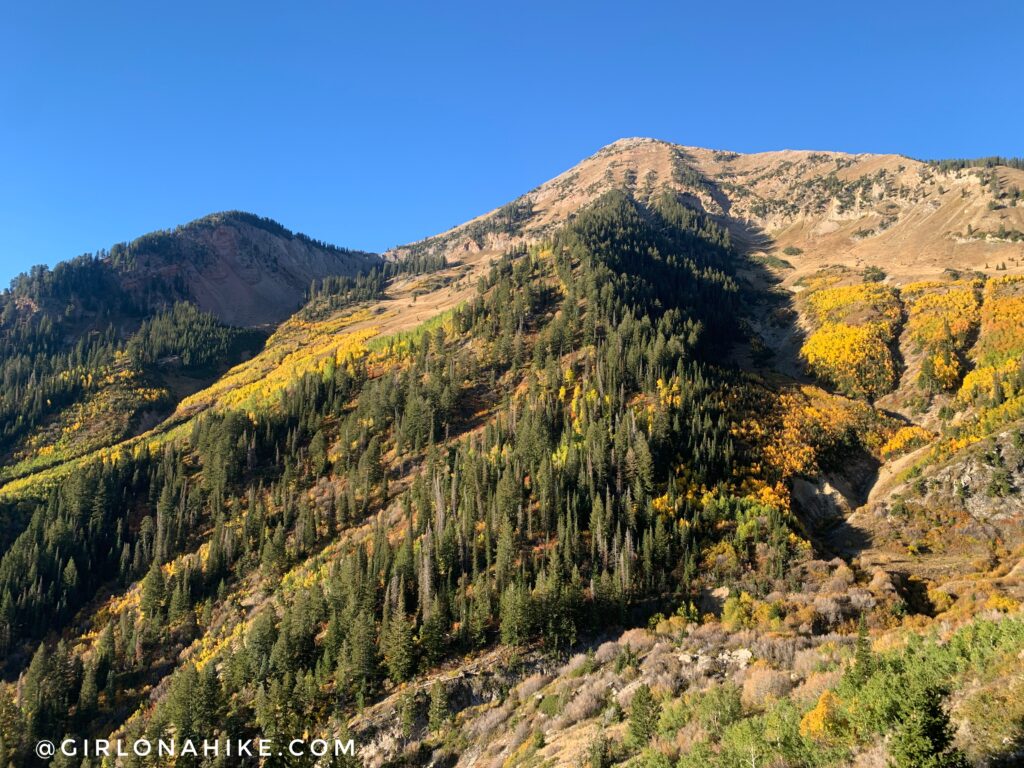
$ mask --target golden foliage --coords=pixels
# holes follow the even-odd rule
[[[1020,602],[1006,595],[997,593],[994,593],[986,599],[984,606],[984,610],[991,610],[1006,613],[1011,613],[1017,611],[1020,607]]]
[[[970,402],[982,395],[1002,399],[1012,397],[1014,393],[1008,378],[1020,368],[1021,363],[1019,359],[1011,358],[1000,364],[977,367],[965,376],[957,398],[963,402]]]
[[[973,355],[980,366],[998,365],[1010,359],[1019,359],[1024,351],[1024,276],[1008,276],[990,279],[986,284],[981,312],[981,332]]]
[[[955,389],[960,380],[962,373],[962,366],[957,356],[945,349],[940,349],[931,353],[926,360],[924,370],[928,371],[927,378],[923,370],[920,378],[922,385],[927,386],[928,377],[934,382],[938,388],[944,391],[951,391]]]
[[[114,365],[82,377],[81,382],[86,389],[85,398],[59,411],[55,418],[40,426],[13,454],[14,461],[0,470],[0,479],[13,479],[48,466],[75,458],[117,442],[128,433],[133,420],[139,412],[153,406],[167,396],[166,390],[151,387],[123,353],[119,353]]]
[[[673,376],[667,381],[659,378],[657,381],[657,387],[658,397],[661,404],[666,407],[679,407],[682,399],[681,392],[681,384],[678,376]]]
[[[212,407],[251,411],[274,406],[280,392],[307,373],[322,372],[333,366],[350,365],[364,359],[368,353],[367,342],[378,333],[376,326],[347,330],[372,318],[370,311],[360,310],[352,313],[335,315],[325,320],[311,321],[295,316],[287,321],[272,335],[259,355],[233,368],[212,386],[182,401],[178,408],[178,413],[189,413],[199,408]]]
[[[892,390],[896,383],[896,367],[890,347],[902,316],[902,309],[898,295],[893,288],[876,283],[825,287],[811,292],[806,299],[808,316],[816,329],[807,339],[801,350],[801,354],[813,374],[850,396],[875,398]]]
[[[891,391],[895,384],[895,366],[889,346],[892,339],[891,333],[884,323],[871,323],[859,326],[853,326],[840,323],[829,323],[813,333],[803,345],[801,352],[810,369],[817,377],[830,383],[846,394],[874,398]]]
[[[896,457],[928,443],[934,438],[933,434],[927,430],[917,425],[911,425],[900,428],[881,448],[882,458],[889,459]]]
[[[951,336],[961,348],[979,323],[979,307],[978,294],[981,284],[979,280],[959,280],[950,282],[934,281],[912,283],[902,288],[902,296],[907,309],[907,332],[912,340],[921,348],[926,348]]]
[[[816,325],[843,323],[848,324],[862,324],[868,322],[880,322],[890,326],[890,331],[900,321],[902,309],[898,295],[893,288],[877,283],[863,283],[859,284],[825,288],[812,292],[807,299],[811,316]]]
[[[870,451],[876,454],[897,429],[892,420],[881,415],[865,403],[831,395],[815,387],[808,386],[779,393],[751,392],[748,400],[738,405],[743,415],[733,434],[755,448],[762,462],[749,468],[751,475],[770,483],[787,480],[792,477],[817,473],[819,460],[824,454],[851,439],[857,439]]]
[[[842,710],[842,703],[838,696],[830,690],[825,690],[820,696],[815,706],[805,714],[800,723],[799,730],[804,737],[820,742],[829,742],[840,736],[846,728],[846,719]]]
[[[907,308],[907,332],[913,344],[926,355],[918,379],[919,386],[931,391],[955,391],[963,373],[961,358],[965,353],[969,341],[979,322],[979,290],[982,282],[975,280],[959,280],[950,282],[932,281],[914,283],[904,287],[902,294]]]
[[[958,399],[962,404],[975,401],[982,396],[987,396],[997,403],[1013,398],[1019,394],[1015,382],[1024,360],[1024,276],[1008,276],[991,279],[986,283],[981,311],[980,333],[972,354],[978,366],[966,375],[958,393]]]

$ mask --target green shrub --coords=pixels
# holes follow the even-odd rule
[[[707,732],[714,738],[720,737],[725,728],[739,719],[742,713],[741,694],[740,688],[732,682],[727,682],[711,688],[698,698],[695,709],[696,718]]]
[[[876,266],[869,266],[865,268],[863,275],[864,282],[881,282],[885,280],[886,274],[884,270]]]

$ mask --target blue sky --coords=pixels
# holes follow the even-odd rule
[[[1024,155],[1024,57],[1019,38],[1024,12],[1020,2],[671,2],[455,3],[321,2],[38,2],[7,3],[0,12],[0,285],[33,263],[51,263],[219,210],[241,209],[272,217],[293,229],[343,246],[379,250],[435,233],[512,199],[619,137],[642,135],[736,151],[800,148],[903,153],[918,157]]]

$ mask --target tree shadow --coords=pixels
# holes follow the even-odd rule
[[[776,245],[770,235],[754,222],[728,215],[731,208],[716,184],[708,181],[707,188],[717,202],[719,194],[725,202],[718,202],[727,215],[714,218],[727,229],[741,261],[736,265],[743,298],[742,319],[746,339],[733,349],[732,362],[737,368],[754,373],[772,388],[818,383],[807,371],[800,353],[806,338],[806,331],[800,322],[793,292],[784,286],[785,270],[793,268],[776,255]],[[828,458],[819,476],[804,480],[812,490],[810,498],[799,499],[794,493],[794,509],[804,531],[819,555],[853,560],[873,544],[871,532],[850,521],[852,512],[865,504],[879,475],[880,463],[861,445],[845,446],[841,454]],[[834,494],[842,496],[843,504],[835,504]]]
[[[1024,764],[1024,718],[1018,718],[1014,727],[1013,734],[1004,739],[1000,749],[988,757],[986,764],[991,768],[1018,768]]]

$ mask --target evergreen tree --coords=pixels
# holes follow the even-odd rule
[[[428,713],[428,721],[431,732],[436,733],[440,731],[446,724],[450,716],[450,710],[448,696],[443,683],[439,679],[431,685]]]
[[[377,647],[373,619],[368,611],[362,610],[356,616],[349,635],[347,661],[347,674],[352,690],[360,701],[370,692],[376,682],[378,674]]]
[[[962,752],[952,746],[953,732],[948,715],[943,707],[945,691],[936,686],[925,686],[912,691],[906,704],[902,721],[897,727],[890,744],[893,768],[966,768],[968,764]]]
[[[165,581],[162,568],[154,562],[142,582],[140,605],[143,615],[149,618],[158,618],[162,611],[165,594]]]
[[[641,746],[647,744],[656,732],[661,706],[655,699],[649,686],[645,683],[640,685],[634,695],[630,706],[629,727],[630,737],[636,746]]]
[[[531,632],[531,609],[529,592],[520,584],[514,583],[507,588],[502,596],[500,610],[500,632],[502,642],[508,645],[521,645],[529,640]]]
[[[404,595],[400,593],[397,608],[389,617],[383,630],[382,654],[388,670],[389,677],[397,684],[408,680],[414,670],[414,636],[412,626],[405,613],[405,602]]]
[[[848,676],[855,686],[860,687],[867,682],[874,670],[874,659],[871,645],[871,641],[865,617],[862,613],[858,625],[858,634],[852,668],[848,672]]]
[[[445,657],[447,651],[445,638],[446,634],[447,624],[445,613],[439,599],[434,598],[431,609],[423,620],[420,630],[420,646],[424,663],[428,668],[437,664]]]
[[[79,717],[88,718],[93,711],[97,704],[98,698],[98,689],[96,664],[92,663],[85,667],[82,685],[79,693],[78,708]]]

